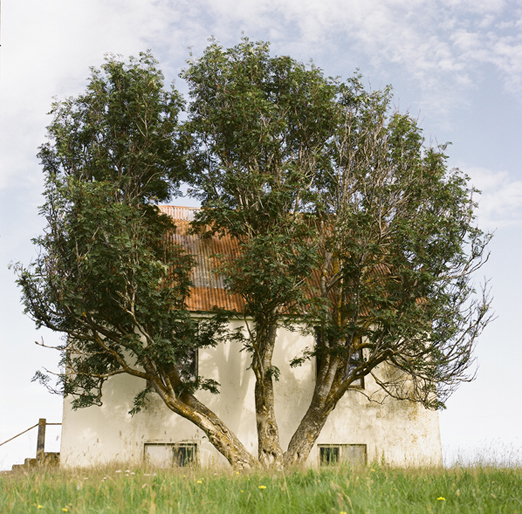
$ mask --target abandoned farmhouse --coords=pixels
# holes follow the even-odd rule
[[[146,461],[159,466],[186,465],[194,462],[202,466],[229,465],[206,438],[204,432],[188,421],[169,410],[157,395],[151,394],[147,407],[132,417],[129,413],[133,406],[133,398],[143,387],[142,380],[126,375],[109,378],[103,389],[103,405],[73,410],[69,398],[65,398],[60,457],[61,465],[66,467],[89,466],[113,462],[140,463]],[[426,409],[414,402],[393,400],[384,394],[369,375],[347,392],[329,417],[308,459],[309,466],[345,461],[360,462],[384,461],[394,465],[440,465],[442,460],[438,413]],[[214,395],[202,390],[196,395],[232,429],[251,453],[257,454],[257,439],[254,400],[254,374],[249,368],[249,352],[241,352],[238,344],[231,342],[200,351],[194,360],[200,374],[220,383],[220,394]],[[282,445],[284,449],[309,405],[313,391],[316,368],[314,359],[305,362],[302,366],[291,368],[289,362],[306,347],[313,347],[315,337],[279,328],[274,364],[281,370],[279,380],[275,383],[276,411]],[[197,261],[192,278],[194,286],[187,306],[196,315],[203,315],[215,306],[241,311],[240,299],[227,293],[219,276],[213,273],[210,264],[213,254],[229,251],[227,238],[201,238],[186,231],[195,209],[180,207],[162,207],[163,211],[175,219],[178,230],[175,237]]]

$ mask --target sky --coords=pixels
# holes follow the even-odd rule
[[[449,142],[449,164],[468,173],[471,184],[482,190],[477,217],[479,227],[494,232],[489,260],[476,277],[477,284],[488,279],[496,318],[479,338],[476,349],[476,380],[457,389],[439,416],[445,462],[450,465],[457,460],[522,463],[522,402],[519,397],[522,386],[521,306],[522,268],[519,264],[522,239],[522,0],[283,0],[4,0],[1,5],[0,64],[0,443],[37,423],[40,417],[52,422],[61,422],[61,399],[30,380],[38,368],[56,369],[58,353],[34,344],[43,340],[47,346],[60,343],[60,335],[37,329],[24,313],[11,264],[21,262],[27,265],[37,254],[30,240],[41,233],[45,224],[37,209],[42,203],[43,177],[36,153],[45,138],[45,127],[51,122],[47,114],[54,97],[61,99],[80,94],[86,87],[90,66],[100,67],[107,52],[126,57],[151,49],[169,84],[172,80],[183,94],[187,88],[178,76],[191,55],[200,56],[212,35],[226,47],[236,45],[244,35],[253,40],[270,41],[273,55],[288,55],[304,63],[311,60],[329,76],[349,77],[358,69],[371,89],[394,86],[394,107],[415,117],[422,127],[427,145]],[[37,430],[33,430],[0,448],[0,470],[35,454]],[[60,427],[49,427],[46,450],[59,451]]]

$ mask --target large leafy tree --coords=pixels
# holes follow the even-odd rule
[[[296,359],[296,364],[313,355],[318,359],[318,374],[311,403],[285,453],[285,463],[299,462],[306,458],[329,415],[348,388],[370,374],[385,394],[397,399],[419,402],[427,408],[440,408],[459,383],[470,380],[469,370],[475,340],[490,320],[488,296],[484,289],[476,296],[470,278],[487,258],[486,247],[490,237],[475,226],[473,191],[467,184],[468,178],[457,169],[447,168],[446,145],[425,148],[420,128],[410,116],[390,111],[390,91],[369,93],[364,90],[357,76],[340,86],[338,123],[330,145],[332,168],[316,174],[313,188],[317,194],[312,214],[319,260],[312,295],[321,305],[306,322],[316,327],[318,344],[315,349]]]
[[[278,466],[304,462],[332,410],[349,387],[371,373],[386,395],[418,402],[429,408],[439,408],[458,383],[467,380],[475,340],[488,321],[488,298],[475,296],[470,276],[482,265],[489,236],[475,227],[472,193],[462,172],[447,167],[444,147],[426,148],[416,121],[390,109],[390,91],[367,92],[356,76],[344,82],[324,77],[320,69],[283,57],[271,57],[268,45],[245,40],[228,50],[213,42],[201,58],[191,60],[184,74],[191,96],[185,123],[177,120],[184,105],[176,90],[166,91],[155,62],[148,53],[126,64],[112,57],[91,75],[86,94],[54,104],[48,142],[39,151],[46,177],[45,203],[41,210],[48,222],[47,231],[35,241],[41,253],[31,267],[17,267],[26,308],[37,323],[66,334],[63,350],[65,371],[61,377],[64,393],[75,396],[74,406],[100,404],[103,383],[114,374],[128,373],[144,380],[144,390],[134,399],[138,410],[150,390],[156,391],[170,409],[195,423],[234,467]],[[174,224],[154,206],[174,194],[181,181],[187,181],[204,206],[192,229],[233,237],[241,252],[218,259],[228,290],[243,297],[246,333],[233,335],[250,352],[254,381],[259,454],[256,460],[221,420],[195,397],[200,388],[216,392],[218,383],[191,374],[188,364],[193,350],[215,345],[230,337],[223,315],[195,320],[186,310],[185,301],[190,292],[192,259],[168,239]],[[275,409],[274,388],[279,372],[272,361],[280,326],[317,333],[317,345],[296,356],[292,366],[316,357],[318,369],[313,398],[287,449],[281,447]]]
[[[287,57],[270,57],[268,45],[245,40],[236,47],[227,50],[214,43],[183,73],[191,92],[188,128],[193,140],[191,166],[194,191],[205,207],[198,221],[218,233],[225,231],[237,239],[241,256],[223,266],[229,289],[245,298],[245,322],[250,328],[244,344],[251,353],[256,382],[255,394],[260,461],[268,466],[304,462],[330,413],[350,386],[371,373],[384,391],[395,398],[418,401],[429,408],[442,407],[448,394],[467,377],[474,341],[489,319],[487,297],[475,299],[469,276],[481,266],[489,237],[474,226],[472,192],[460,170],[448,170],[444,148],[425,148],[420,129],[411,117],[390,110],[390,90],[367,92],[356,75],[344,83],[324,77],[319,69],[298,63]],[[294,366],[314,356],[319,364],[313,398],[285,453],[281,448],[275,415],[273,390],[278,371],[272,363],[278,327],[298,321],[317,334],[318,345],[295,358]]]
[[[255,375],[255,398],[259,461],[265,465],[282,465],[283,456],[274,409],[274,383],[279,371],[271,362],[277,339],[277,327],[288,320],[288,314],[302,311],[307,302],[307,280],[318,263],[312,227],[300,213],[312,207],[314,176],[328,166],[327,149],[335,127],[336,87],[315,67],[308,68],[288,57],[270,57],[268,44],[255,44],[245,39],[242,44],[225,51],[215,42],[207,48],[204,56],[190,65],[183,75],[190,88],[191,101],[186,129],[192,138],[191,178],[194,194],[204,203],[195,226],[206,226],[216,233],[228,233],[237,241],[240,249],[239,257],[232,261],[225,259],[221,271],[226,277],[229,290],[242,296],[245,303],[244,314],[249,333],[244,345],[252,354],[252,369]]]
[[[60,376],[63,393],[74,396],[73,407],[101,404],[103,385],[109,377],[124,373],[143,379],[144,388],[135,398],[135,410],[140,410],[149,391],[157,392],[168,408],[196,424],[234,466],[252,466],[253,459],[237,438],[210,409],[197,400],[195,393],[202,388],[217,393],[216,382],[192,374],[190,363],[194,349],[217,345],[226,335],[225,326],[219,316],[203,320],[194,320],[184,305],[191,286],[192,258],[180,247],[171,243],[172,220],[160,212],[154,203],[167,200],[184,176],[183,146],[179,137],[178,115],[183,104],[177,92],[163,90],[163,78],[149,53],[127,63],[110,57],[100,70],[93,70],[85,95],[53,104],[53,119],[48,129],[50,141],[39,150],[46,178],[45,203],[40,211],[47,221],[47,230],[35,241],[40,255],[30,267],[18,266],[18,279],[27,311],[37,324],[65,334],[62,350],[64,371]]]

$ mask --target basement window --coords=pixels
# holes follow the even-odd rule
[[[179,445],[175,445],[173,449],[173,453],[174,465],[179,467],[183,467],[191,465],[195,463],[196,457],[196,444],[181,444]]]
[[[339,463],[340,450],[340,446],[330,445],[326,446],[319,446],[320,454],[320,461],[321,465],[334,465]]]
[[[321,466],[327,466],[344,464],[354,466],[364,466],[367,462],[367,448],[365,444],[324,444],[318,445],[319,449],[319,458]]]
[[[145,443],[144,450],[145,461],[149,464],[159,467],[184,467],[192,465],[196,463],[197,451],[197,445],[194,443]]]

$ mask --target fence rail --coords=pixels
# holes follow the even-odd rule
[[[0,447],[1,446],[11,441],[37,427],[38,427],[37,443],[36,460],[40,462],[45,458],[45,453],[44,449],[45,445],[45,438],[46,426],[57,425],[62,425],[62,423],[47,423],[45,418],[41,418],[38,423],[5,441],[0,443]]]
[[[35,428],[38,426],[38,423],[20,433],[9,439],[1,443],[0,442],[0,446],[1,446],[13,440],[18,437]]]

